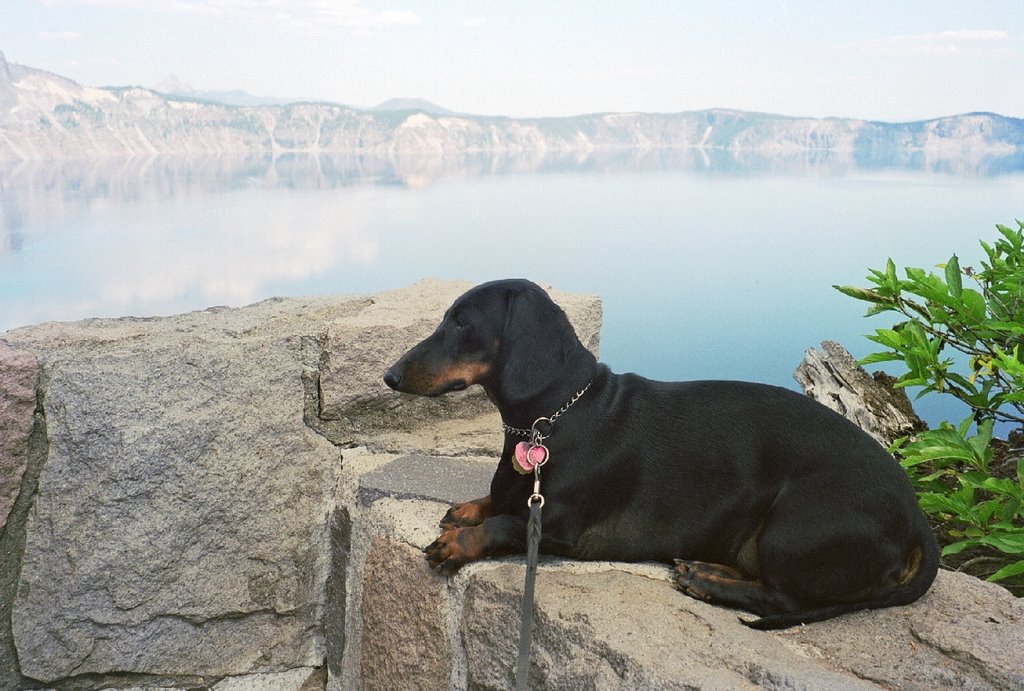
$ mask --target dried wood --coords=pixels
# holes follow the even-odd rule
[[[895,378],[879,371],[872,375],[865,371],[842,345],[833,341],[823,341],[820,350],[808,349],[803,360],[794,372],[794,376],[807,395],[852,421],[888,448],[895,439],[927,429],[925,423],[917,416],[905,391],[894,387]]]

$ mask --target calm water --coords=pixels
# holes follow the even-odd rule
[[[164,315],[222,304],[239,306],[272,296],[372,292],[405,285],[427,276],[480,281],[513,276],[529,278],[567,290],[597,293],[605,300],[601,358],[618,371],[636,371],[655,378],[742,378],[796,387],[790,375],[805,350],[825,339],[840,340],[859,357],[872,349],[861,335],[884,323],[862,318],[863,307],[831,289],[833,283],[862,283],[868,266],[880,267],[889,255],[899,264],[930,267],[956,252],[965,266],[978,261],[978,239],[995,237],[994,225],[1024,217],[1024,173],[965,162],[938,173],[926,167],[869,170],[831,161],[706,161],[689,156],[651,160],[622,157],[601,161],[494,159],[371,161],[362,159],[140,160],[9,166],[0,170],[0,330],[33,323],[98,316]],[[951,414],[924,404],[927,418]]]

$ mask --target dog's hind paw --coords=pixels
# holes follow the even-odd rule
[[[709,593],[700,588],[700,578],[692,567],[697,563],[676,559],[672,577],[673,584],[677,589],[693,598],[705,601],[710,601],[711,597]]]
[[[676,588],[693,597],[706,602],[727,600],[722,595],[723,589],[754,586],[755,582],[751,580],[739,569],[729,566],[698,561],[693,561],[676,559],[673,576],[673,581]]]

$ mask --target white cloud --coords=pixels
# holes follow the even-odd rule
[[[462,22],[463,26],[470,29],[474,29],[479,28],[483,26],[488,23],[488,18],[484,17],[471,17],[465,18]]]
[[[934,33],[897,35],[881,39],[874,39],[859,44],[859,48],[870,54],[883,55],[928,55],[937,56],[975,54],[1009,53],[1013,51],[1009,33],[1003,30],[951,30]]]

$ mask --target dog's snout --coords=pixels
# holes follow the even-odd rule
[[[401,382],[401,375],[393,368],[389,368],[384,374],[383,379],[386,385],[393,389],[397,390],[399,385]]]

